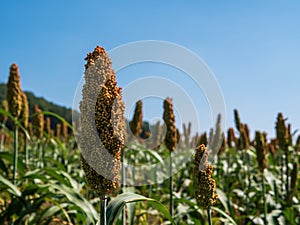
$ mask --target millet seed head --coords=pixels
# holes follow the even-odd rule
[[[87,182],[96,193],[100,195],[111,194],[115,192],[120,186],[120,178],[119,174],[120,168],[120,150],[124,147],[125,129],[125,121],[123,116],[125,108],[122,98],[122,90],[117,85],[115,74],[112,68],[110,60],[103,47],[97,46],[92,53],[89,53],[85,59],[87,62],[85,66],[86,70],[84,75],[85,81],[82,91],[82,100],[80,103],[80,121],[81,127],[77,141],[82,154],[81,161],[83,170],[85,171]]]
[[[22,125],[25,129],[28,128],[28,124],[29,112],[29,107],[27,97],[25,93],[23,91],[21,95],[22,97],[22,109],[20,115],[21,120],[22,118]]]
[[[206,147],[203,145],[198,145],[195,150],[194,165],[194,175],[195,193],[195,197],[197,201],[203,208],[207,209],[216,204],[218,197],[216,193],[216,183],[214,179],[210,177],[213,173],[213,166],[208,163],[208,158],[209,154]]]
[[[265,141],[265,139],[262,133],[258,131],[256,131],[255,136],[255,141],[256,145],[255,147],[257,156],[258,166],[260,172],[263,173],[264,169],[267,167],[267,163],[266,156],[268,149],[268,145]]]
[[[171,152],[175,150],[177,146],[177,130],[175,124],[175,117],[173,108],[172,99],[170,98],[166,98],[164,101],[164,106],[163,104],[164,110],[163,115],[163,119],[166,125],[167,129],[165,137],[164,142],[166,146]]]
[[[278,141],[278,145],[280,149],[285,150],[287,150],[287,143],[288,137],[287,128],[285,124],[285,120],[282,113],[278,113],[276,124],[275,129],[276,127],[276,137]]]
[[[20,80],[20,76],[18,67],[16,64],[12,64],[10,68],[10,72],[8,81],[7,86],[7,95],[6,93],[9,111],[12,115],[13,117],[18,118],[20,115],[22,108],[22,94]]]
[[[132,133],[134,137],[139,137],[142,131],[143,121],[142,103],[142,100],[140,100],[136,102],[136,104],[133,118],[129,125]]]
[[[38,106],[39,105],[35,105],[34,108],[34,114],[35,114],[32,119],[33,131],[34,135],[39,138],[41,138],[43,137],[44,125],[44,115],[41,110]]]

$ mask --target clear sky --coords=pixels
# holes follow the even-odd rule
[[[247,1],[104,1],[54,0],[50,1],[25,0],[27,1],[0,1],[0,82],[7,82],[9,67],[13,62],[19,65],[21,75],[22,89],[32,91],[37,95],[59,104],[71,107],[76,87],[84,72],[84,56],[97,45],[101,45],[107,50],[129,42],[145,40],[160,40],[173,42],[191,50],[201,57],[214,73],[223,92],[227,111],[227,126],[233,126],[233,109],[238,108],[243,121],[248,123],[252,132],[257,129],[267,131],[273,135],[274,125],[277,113],[282,111],[292,125],[293,130],[300,128],[300,107],[299,100],[300,68],[300,1],[263,1],[259,0]],[[119,85],[124,86],[141,76],[165,74],[168,78],[168,70],[164,68],[155,71],[152,66],[151,73],[141,72],[144,68],[128,69],[118,74]],[[200,115],[202,121],[208,121],[207,112]],[[144,107],[150,111],[151,102],[146,102]],[[145,113],[146,119],[151,119],[154,115]],[[202,131],[210,125],[203,122]],[[179,78],[178,83],[188,84]]]

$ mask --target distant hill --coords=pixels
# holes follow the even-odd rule
[[[31,114],[32,116],[33,112],[34,105],[38,105],[41,110],[43,111],[47,111],[52,112],[62,117],[66,120],[71,124],[72,122],[72,110],[69,108],[52,103],[41,97],[36,97],[33,92],[25,91],[29,104],[30,116]],[[5,98],[6,100],[6,84],[0,84],[0,104]],[[55,129],[57,123],[60,123],[61,121],[55,117],[51,116],[45,115],[45,117],[50,117],[51,119],[51,125],[52,129]]]

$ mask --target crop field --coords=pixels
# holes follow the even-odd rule
[[[300,224],[300,176],[299,168],[300,158],[300,137],[297,132],[292,132],[286,116],[281,113],[274,119],[275,137],[270,137],[263,131],[250,131],[252,125],[244,123],[243,112],[233,111],[235,127],[221,130],[221,116],[218,116],[215,126],[209,131],[200,130],[196,135],[191,132],[193,124],[188,123],[179,129],[175,126],[172,97],[164,99],[162,104],[164,124],[150,124],[150,131],[143,121],[143,100],[137,101],[133,118],[127,118],[128,122],[123,118],[124,108],[121,90],[116,81],[109,57],[103,48],[97,46],[94,51],[86,56],[85,83],[82,90],[82,101],[80,105],[80,115],[78,120],[69,121],[54,112],[45,111],[37,104],[30,113],[26,96],[21,89],[20,82],[21,77],[17,64],[11,65],[7,85],[6,100],[2,102],[0,113],[1,126],[0,161],[0,224],[9,225],[79,224],[120,225],[146,225],[177,224],[181,225],[228,224],[255,224],[296,225]],[[53,126],[50,118],[55,118],[59,122]]]

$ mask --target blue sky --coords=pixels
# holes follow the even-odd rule
[[[257,129],[267,131],[273,136],[275,119],[278,112],[283,112],[293,126],[293,130],[300,128],[300,109],[298,93],[300,80],[300,1],[253,1],[249,2],[237,1],[172,1],[172,5],[166,1],[70,1],[65,0],[41,1],[26,0],[28,1],[0,1],[0,82],[7,82],[9,67],[14,62],[19,65],[23,90],[29,90],[53,102],[71,107],[77,85],[84,72],[84,56],[98,44],[108,50],[129,42],[145,40],[162,40],[176,43],[191,50],[202,58],[214,73],[223,92],[227,111],[227,126],[233,126],[233,109],[238,108],[243,121],[248,123],[252,132]],[[128,68],[118,74],[119,85],[125,86],[133,80],[143,76],[164,74],[165,77],[173,77],[169,74],[175,71],[157,67],[157,71],[148,65],[144,67]],[[203,108],[199,103],[201,133],[210,126],[209,109],[204,97],[199,95],[192,98],[203,98]],[[159,106],[160,102],[145,101],[145,115],[147,120],[157,116],[160,112],[152,112],[152,104]],[[187,86],[189,82],[179,77],[177,82]]]

